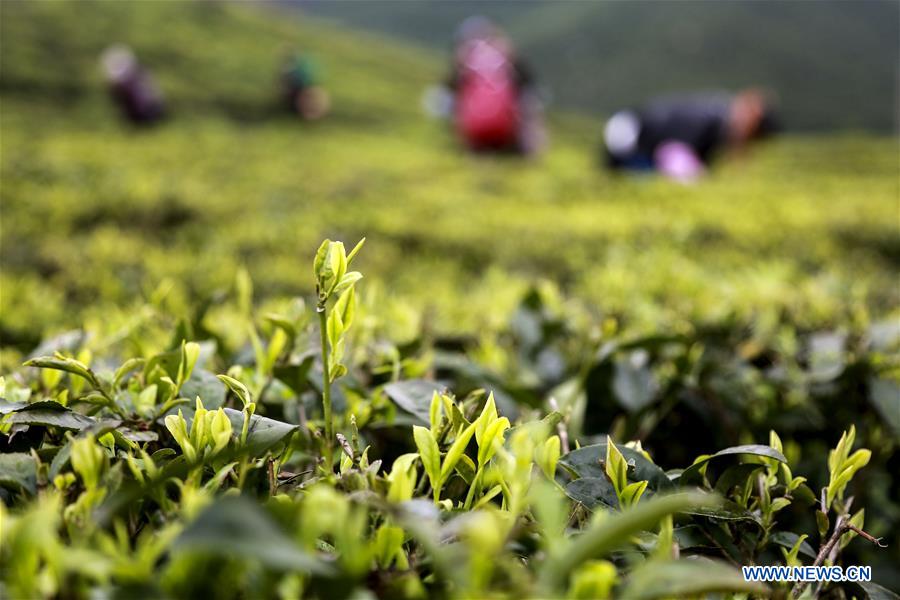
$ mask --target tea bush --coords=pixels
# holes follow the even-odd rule
[[[829,434],[804,443],[796,412],[824,409],[817,385],[840,387],[865,371],[876,410],[884,398],[878,342],[862,342],[853,360],[835,351],[835,340],[814,341],[807,365],[763,367],[708,340],[674,335],[624,341],[608,323],[604,331],[578,336],[578,323],[553,308],[550,290],[533,290],[489,353],[530,365],[529,353],[539,352],[529,377],[499,376],[457,351],[423,339],[400,348],[378,334],[379,309],[355,302],[360,273],[347,270],[363,243],[347,253],[342,243],[325,240],[314,259],[315,309],[298,299],[280,312],[254,313],[252,285],[246,272],[238,274],[232,297],[221,300],[219,320],[239,342],[234,348],[206,327],[204,311],[180,322],[158,352],[140,322],[111,339],[74,332],[46,342],[19,372],[4,380],[2,410],[3,586],[11,597],[197,597],[481,597],[666,598],[719,592],[760,597],[789,591],[744,581],[735,564],[829,564],[841,559],[842,549],[883,543],[866,532],[892,518],[876,488],[856,485],[866,470],[883,479],[889,454],[858,447],[852,424],[829,453],[815,451]],[[888,414],[860,426],[879,449],[895,448],[898,422]],[[747,442],[685,460],[681,453],[728,438]],[[722,391],[751,387],[754,400],[743,414]],[[847,585],[845,593],[864,598],[890,593],[873,583]],[[690,420],[708,428],[703,444]],[[794,596],[814,592],[798,583]],[[857,416],[874,413],[847,405]],[[837,594],[838,583],[818,591]]]

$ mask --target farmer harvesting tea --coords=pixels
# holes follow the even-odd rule
[[[463,141],[470,149],[477,151],[493,150],[531,154],[539,151],[544,141],[544,136],[540,101],[536,93],[532,73],[517,55],[509,38],[491,21],[483,17],[470,17],[459,26],[454,62],[447,87],[452,91],[455,128]]]
[[[310,121],[320,119],[328,114],[330,107],[330,96],[320,83],[321,76],[319,65],[312,57],[303,54],[291,53],[285,62],[281,75],[282,96],[284,104],[289,111],[297,115],[302,119]]]
[[[625,109],[614,114],[605,125],[603,151],[608,167],[617,170],[653,170],[675,179],[690,180],[700,176],[716,156],[727,150],[741,150],[756,140],[766,137],[778,129],[772,100],[759,89],[747,89],[733,95],[721,92],[657,98],[639,109]]]
[[[158,121],[165,115],[165,102],[162,94],[149,72],[141,66],[132,50],[125,45],[116,45],[107,49],[100,58],[111,95],[123,114],[133,125],[148,125]]]

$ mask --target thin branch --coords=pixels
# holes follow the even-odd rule
[[[867,540],[881,548],[887,548],[888,546],[881,537],[876,538],[870,534],[859,528],[854,525],[847,523],[847,528]]]
[[[822,546],[812,566],[817,567],[822,565],[836,547],[842,536],[849,531],[853,531],[865,539],[878,546],[883,548],[887,546],[881,538],[876,538],[863,530],[855,526],[848,522],[847,515],[841,515],[836,522],[833,533],[825,545]],[[798,581],[794,586],[790,595],[794,598],[798,598],[807,586],[808,582]]]
[[[812,566],[815,567],[821,566],[841,537],[848,529],[845,522],[844,516],[839,516],[832,534],[828,541],[821,547]],[[799,581],[793,587],[791,594],[792,598],[799,598],[809,582]]]

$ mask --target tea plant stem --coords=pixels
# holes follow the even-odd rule
[[[323,377],[322,381],[323,407],[325,425],[325,461],[326,469],[330,471],[332,468],[333,456],[332,447],[333,436],[332,403],[330,385],[330,369],[328,355],[327,324],[327,319],[325,307],[321,305],[317,307],[319,317]]]
[[[476,472],[466,497],[463,508],[467,510],[471,507],[473,501],[474,501],[476,492],[481,488],[482,473],[483,473],[482,469],[479,467]]]
[[[242,457],[238,466],[238,474],[237,489],[243,490],[244,485],[246,477],[248,465],[248,460],[246,456]]]
[[[870,534],[848,522],[847,524],[847,528],[865,539],[881,548],[887,548],[887,544],[885,544],[882,537],[876,538]]]
[[[842,536],[849,531],[853,531],[864,538],[880,547],[884,547],[881,538],[875,538],[866,532],[849,523],[848,519],[844,516],[840,516],[837,521],[832,535],[826,543],[821,548],[813,564],[813,567],[818,567],[822,565],[829,556],[838,543]],[[808,582],[798,581],[794,586],[791,593],[792,598],[798,598],[807,586]]]
[[[267,474],[269,486],[269,495],[272,496],[276,495],[277,482],[276,478],[275,461],[274,459],[270,457],[267,462]]]

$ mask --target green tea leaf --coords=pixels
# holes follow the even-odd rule
[[[664,517],[671,514],[704,507],[711,508],[719,505],[721,500],[713,495],[697,493],[678,493],[669,495],[660,495],[610,516],[592,527],[573,540],[565,552],[557,556],[548,558],[541,577],[544,589],[557,589],[576,567],[588,560],[603,557],[616,548],[627,543],[630,538],[638,532],[655,528]]]
[[[429,423],[432,431],[437,431],[438,427],[439,427],[442,415],[442,402],[441,395],[435,390],[433,393],[431,403],[429,409]]]
[[[247,441],[245,449],[251,456],[259,456],[283,441],[300,427],[298,426],[253,414],[250,418]],[[233,432],[240,432],[243,426],[244,412],[228,408],[223,408],[232,425]]]
[[[440,481],[446,481],[464,452],[475,431],[477,422],[470,425],[459,434],[447,452],[440,470]]]
[[[851,589],[856,593],[862,593],[861,598],[864,600],[900,600],[900,595],[899,595],[884,587],[872,582],[855,582],[853,583],[844,583],[843,587]]]
[[[176,554],[186,552],[222,556],[256,562],[270,569],[301,572],[320,575],[332,574],[333,570],[331,566],[301,550],[256,503],[239,496],[222,497],[209,506],[191,523],[184,530],[173,543],[172,548]]]
[[[348,266],[362,248],[366,241],[364,236],[354,247],[351,251],[347,256],[347,260]]]
[[[482,439],[479,443],[478,456],[478,464],[482,466],[486,464],[493,456],[497,446],[502,446],[503,440],[503,432],[510,428],[509,420],[504,417],[498,419],[489,425],[484,432]]]
[[[589,477],[602,478],[606,476],[601,461],[606,455],[606,443],[581,447],[561,457],[559,463],[579,477]],[[663,470],[639,452],[626,446],[617,447],[627,462],[634,465],[632,477],[636,481],[644,480],[648,481],[648,488],[655,491],[674,489],[674,485]]]
[[[181,358],[177,380],[180,385],[189,379],[200,354],[200,345],[194,342],[182,342],[181,353]]]
[[[638,502],[643,494],[648,484],[645,480],[638,482],[632,483],[623,488],[621,496],[623,505],[630,506]]]
[[[217,378],[225,384],[241,401],[244,406],[251,402],[252,398],[248,388],[241,382],[227,375],[217,375]]]
[[[16,410],[6,417],[5,422],[8,423],[35,426],[54,427],[73,430],[80,430],[98,423],[95,419],[75,412],[53,401],[40,401]]]
[[[700,597],[707,594],[731,592],[754,594],[767,594],[769,588],[761,583],[745,581],[741,571],[723,562],[706,559],[686,559],[668,562],[647,562],[637,568],[629,575],[621,592],[621,597],[631,600],[650,600],[686,597]]]
[[[441,464],[440,451],[433,435],[429,429],[419,426],[413,426],[413,434],[416,445],[425,470],[433,489],[439,489],[441,485]]]
[[[90,383],[94,388],[99,389],[100,385],[99,381],[94,373],[84,364],[72,358],[64,357],[60,355],[52,357],[47,356],[30,359],[25,362],[24,366],[52,369],[64,371],[81,377]]]
[[[615,508],[619,507],[618,497],[615,489],[608,478],[584,477],[575,480],[566,485],[565,490],[568,497],[583,504],[588,508],[593,509],[598,507]]]
[[[727,448],[696,462],[688,468],[683,471],[679,480],[679,484],[683,486],[697,485],[702,482],[702,473],[703,469],[708,463],[730,457],[749,456],[756,456],[773,459],[786,464],[787,460],[782,453],[770,446],[764,445],[752,444],[738,446]]]
[[[210,410],[214,410],[223,406],[226,398],[227,389],[222,380],[209,371],[202,369],[195,369],[188,380],[181,387],[180,394],[186,398],[193,398],[200,397],[205,407]],[[187,409],[184,414],[188,414]]]
[[[37,491],[37,465],[32,455],[24,453],[6,453],[0,455],[0,485],[15,490],[19,488],[31,495],[35,495]]]
[[[623,493],[628,484],[627,472],[628,466],[623,456],[611,439],[608,438],[606,446],[607,452],[605,462],[605,471],[619,495],[620,501],[623,501]]]
[[[423,424],[429,424],[431,400],[434,393],[440,393],[445,387],[435,382],[422,379],[412,379],[389,383],[384,386],[384,391],[390,399],[402,409],[420,419]]]
[[[142,366],[146,361],[142,358],[131,358],[124,362],[116,371],[113,378],[113,387],[117,388],[122,381],[129,372]]]

